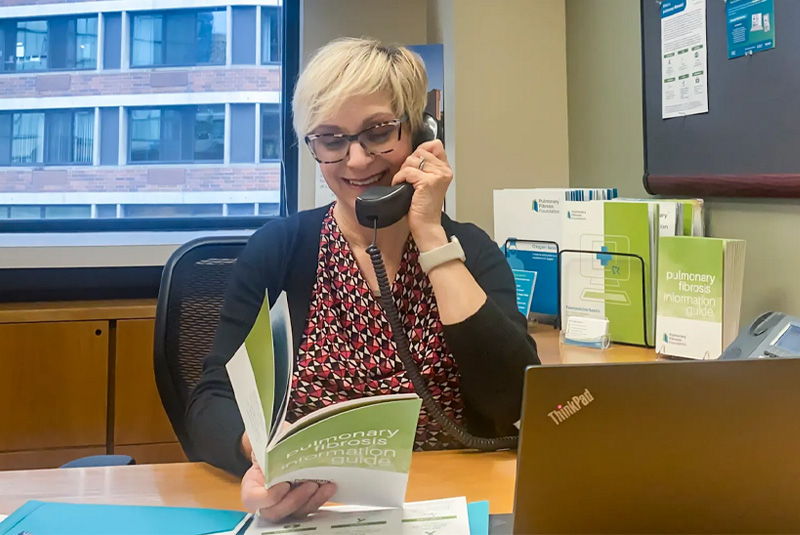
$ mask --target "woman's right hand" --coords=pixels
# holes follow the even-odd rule
[[[242,478],[241,491],[241,497],[245,509],[251,512],[256,512],[262,517],[272,522],[278,522],[288,517],[297,518],[302,518],[316,511],[332,497],[336,490],[336,486],[332,483],[320,484],[313,482],[305,482],[293,489],[288,482],[279,483],[266,490],[265,485],[265,477],[258,464],[254,463]]]

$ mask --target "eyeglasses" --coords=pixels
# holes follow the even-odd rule
[[[305,141],[316,161],[325,164],[341,162],[348,156],[351,144],[357,140],[366,152],[372,155],[380,155],[392,152],[396,148],[401,137],[401,124],[407,119],[401,118],[375,125],[360,132],[352,135],[340,133],[310,134],[305,137]]]

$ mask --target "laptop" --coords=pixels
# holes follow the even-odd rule
[[[800,358],[730,361],[701,361],[545,366],[527,369],[515,494],[513,528],[515,534],[564,533],[800,533]]]

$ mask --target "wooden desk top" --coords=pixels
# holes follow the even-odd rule
[[[127,300],[52,302],[14,303],[0,303],[0,323],[20,323],[43,322],[121,319],[150,319],[155,317],[156,300],[151,299],[133,299]]]
[[[182,463],[180,464],[142,465],[105,468],[83,468],[0,472],[0,514],[9,514],[28,500],[57,501],[133,505],[157,505],[235,509],[241,509],[239,480],[204,463]],[[515,454],[510,452],[472,453],[458,451],[414,452],[406,500],[416,501],[465,495],[469,501],[489,500],[492,513],[512,512],[516,462]]]
[[[655,350],[641,347],[612,344],[609,349],[604,351],[560,344],[560,331],[547,326],[539,326],[530,331],[537,344],[538,352],[541,362],[546,365],[557,364],[617,363],[626,362],[641,362],[657,360]]]

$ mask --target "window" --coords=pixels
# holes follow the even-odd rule
[[[281,10],[277,8],[262,7],[262,12],[261,47],[262,55],[261,64],[281,64],[281,39],[280,35],[281,23]]]
[[[38,82],[41,98],[23,108],[0,106],[0,150],[0,235],[42,232],[45,244],[73,244],[70,232],[103,231],[101,241],[163,240],[150,232],[257,228],[268,218],[295,212],[297,204],[297,143],[292,139],[288,97],[292,93],[299,67],[299,2],[274,1],[225,4],[208,2],[142,2],[122,13],[112,6],[103,15],[75,14],[69,1],[50,3],[34,16],[0,20],[0,70],[25,74],[0,77],[0,99],[28,98]],[[100,60],[100,70],[73,76],[66,87],[67,76],[34,76],[60,68],[96,69]],[[241,84],[231,87],[231,74],[241,75]],[[64,102],[76,102],[78,109],[66,109]],[[147,236],[132,236],[129,231],[146,231]],[[130,77],[119,74],[122,67],[130,69]],[[227,68],[228,53],[236,68]],[[0,295],[6,284],[0,276]]]
[[[94,69],[97,63],[97,38],[98,28],[97,15],[83,17],[57,17],[44,19],[0,21],[0,72],[17,72],[59,70]]]
[[[226,60],[227,23],[225,10],[180,10],[167,12],[132,14],[131,19],[131,67],[209,65],[224,64]]]
[[[94,110],[75,110],[29,111],[24,112],[0,113],[0,165],[40,165],[91,164],[93,153],[94,121]]]
[[[129,111],[130,153],[130,162],[135,163],[158,162],[221,162],[224,158],[224,144],[225,112],[224,105],[205,105],[201,106],[187,106],[164,108],[134,108]]]
[[[282,137],[280,112],[278,108],[266,105],[262,105],[261,128],[261,157],[262,161],[273,161],[281,159],[282,147]]]

